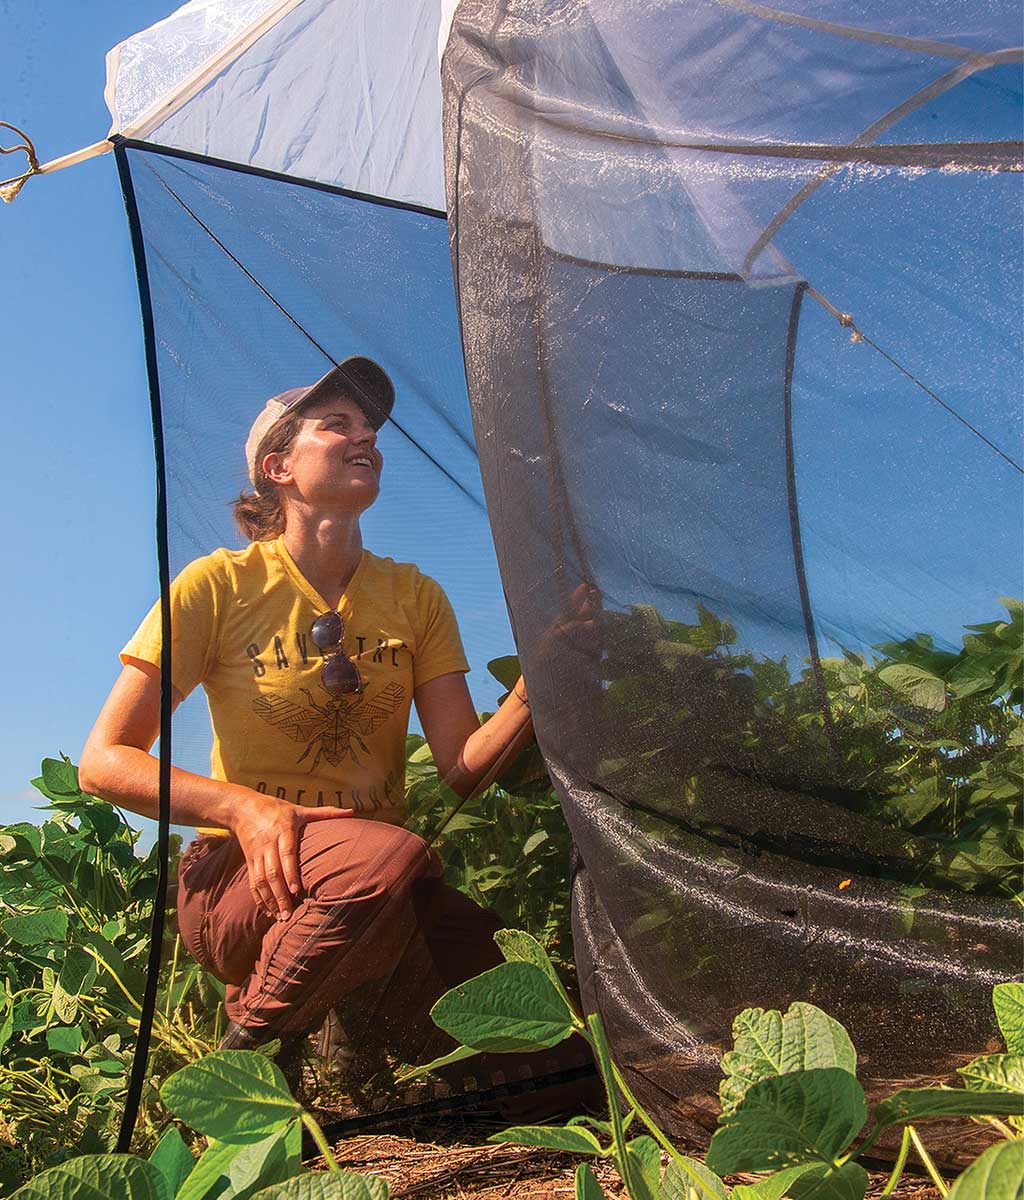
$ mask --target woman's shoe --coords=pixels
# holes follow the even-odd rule
[[[281,1070],[292,1096],[298,1099],[302,1080],[303,1050],[307,1034],[289,1033],[275,1036],[281,1043],[280,1049],[270,1058]],[[257,1050],[268,1042],[276,1039],[262,1031],[258,1034],[230,1020],[224,1035],[218,1044],[218,1050],[232,1049]]]

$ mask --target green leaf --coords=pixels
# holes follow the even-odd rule
[[[874,1120],[881,1126],[932,1118],[963,1116],[1024,1116],[1024,1096],[1001,1091],[981,1092],[962,1089],[924,1088],[920,1089],[901,1089],[877,1106]]]
[[[1024,1200],[1024,1141],[1006,1141],[989,1148],[957,1178],[947,1196],[947,1200]]]
[[[821,1163],[805,1163],[784,1170],[750,1185],[737,1185],[732,1192],[733,1200],[781,1200],[789,1191],[795,1180],[808,1172],[821,1170]]]
[[[525,962],[530,963],[544,972],[551,981],[562,998],[571,1017],[575,1015],[569,998],[548,955],[541,944],[530,934],[521,930],[503,929],[495,933],[494,939],[507,962]]]
[[[116,1154],[80,1156],[45,1171],[18,1189],[11,1200],[172,1200],[162,1173],[153,1165],[135,1156]]]
[[[293,1121],[261,1141],[243,1146],[238,1154],[232,1160],[228,1169],[232,1200],[248,1200],[258,1191],[271,1185],[284,1182],[294,1174],[289,1163],[289,1134],[299,1122]]]
[[[903,663],[893,663],[878,670],[878,677],[902,698],[914,706],[934,712],[941,712],[946,706],[944,681],[923,668]]]
[[[724,1184],[703,1162],[681,1155],[682,1162],[674,1158],[670,1161],[661,1182],[661,1200],[727,1200],[727,1193]]]
[[[854,1076],[840,1067],[828,1067],[767,1078],[751,1086],[735,1112],[723,1116],[708,1151],[707,1165],[720,1176],[736,1172],[777,1170],[811,1161],[833,1164],[864,1125],[867,1113],[863,1090]]]
[[[253,1200],[388,1200],[390,1193],[389,1185],[381,1178],[344,1171],[336,1173],[319,1172],[300,1176],[262,1190],[255,1194]]]
[[[477,1055],[480,1051],[471,1047],[459,1046],[455,1050],[428,1063],[397,1074],[397,1081],[403,1083],[419,1078],[428,1073]]]
[[[561,1127],[549,1126],[515,1126],[490,1136],[487,1141],[498,1143],[508,1143],[585,1154],[599,1154],[603,1148],[593,1133],[578,1125]]]
[[[963,1077],[966,1088],[973,1091],[996,1090],[1010,1092],[1024,1092],[1024,1056],[1017,1054],[995,1054],[978,1057],[964,1067],[958,1069],[958,1073]]]
[[[805,1173],[801,1173],[791,1185],[788,1194],[794,1200],[863,1200],[869,1183],[869,1177],[864,1168],[855,1162],[846,1162],[837,1169],[822,1165],[813,1167]]]
[[[246,1147],[238,1145],[232,1145],[214,1140],[200,1157],[195,1166],[177,1194],[174,1200],[215,1200],[230,1186],[229,1171],[231,1162]]]
[[[68,916],[64,911],[58,910],[46,911],[9,917],[0,923],[0,930],[14,941],[22,945],[31,946],[47,944],[59,944],[65,941],[68,929]]]
[[[998,1024],[1009,1052],[1015,1054],[1024,1054],[1024,983],[1006,982],[994,985],[992,999]]]
[[[43,787],[39,789],[46,794],[64,797],[71,796],[77,796],[81,794],[78,779],[77,768],[67,759],[58,760],[47,758],[42,761],[41,772]],[[37,786],[39,781],[33,781]]]
[[[516,655],[499,657],[487,663],[487,667],[492,676],[500,682],[506,689],[510,689],[515,685],[521,674],[520,662]]]
[[[837,1067],[856,1075],[856,1052],[844,1026],[812,1004],[796,1001],[783,1016],[778,1010],[746,1009],[735,1018],[733,1026],[734,1049],[723,1056],[722,1068],[727,1077],[720,1085],[720,1096],[724,1114],[734,1112],[749,1087],[763,1079],[816,1068]]]
[[[157,1167],[165,1178],[171,1196],[176,1196],[179,1190],[196,1166],[196,1162],[177,1129],[172,1125],[165,1132],[150,1156],[149,1162]]]
[[[216,1052],[184,1067],[166,1080],[160,1090],[161,1099],[172,1113],[206,1136],[232,1144],[257,1142],[277,1130],[283,1124],[301,1115],[301,1109],[291,1095],[279,1067],[264,1056],[253,1051],[225,1050]]]
[[[83,1042],[82,1032],[79,1027],[57,1026],[47,1029],[46,1036],[47,1046],[50,1051],[55,1053],[76,1054],[81,1050]]]
[[[558,1044],[574,1031],[564,1000],[541,968],[525,962],[506,962],[445,993],[430,1010],[436,1024],[462,1044],[486,1051],[513,1052],[546,1049]]]
[[[582,1163],[577,1166],[575,1177],[575,1200],[606,1200],[605,1194],[601,1188],[589,1164]]]
[[[658,1196],[661,1167],[661,1151],[656,1141],[648,1135],[642,1135],[627,1143],[626,1149],[634,1164],[636,1172],[640,1173],[648,1190],[654,1198]]]

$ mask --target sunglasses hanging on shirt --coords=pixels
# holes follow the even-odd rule
[[[344,622],[339,612],[332,610],[318,617],[311,626],[311,638],[317,649],[328,656],[322,665],[321,680],[324,687],[333,697],[358,694],[363,690],[363,685],[357,666],[343,650]]]

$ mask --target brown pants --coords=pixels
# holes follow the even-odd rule
[[[178,908],[179,929],[188,952],[227,986],[224,1005],[231,1020],[266,1038],[314,1030],[333,1008],[347,1028],[368,1030],[408,1062],[430,1048],[429,1008],[443,991],[503,961],[492,937],[501,924],[497,916],[441,882],[441,862],[423,840],[400,827],[354,817],[308,823],[300,831],[298,854],[304,892],[287,921],[275,921],[258,908],[250,890],[245,860],[236,838],[201,834],[185,851],[179,863]]]

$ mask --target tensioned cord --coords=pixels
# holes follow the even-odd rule
[[[843,312],[812,286],[807,286],[807,293],[828,311],[843,327],[851,329],[851,341],[866,343],[921,390],[934,402],[956,419],[995,453],[1020,473],[1024,474],[1024,466],[1005,452],[957,410],[864,332],[858,328],[851,313]]]
[[[212,230],[174,190],[165,180],[160,179],[161,186],[189,215],[221,250],[261,292],[330,363],[337,367],[339,363],[328,351],[237,257]],[[485,507],[483,502],[476,496],[437,459],[392,415],[388,421],[452,483],[482,511]],[[355,379],[351,379],[354,388],[366,397],[365,391]]]

